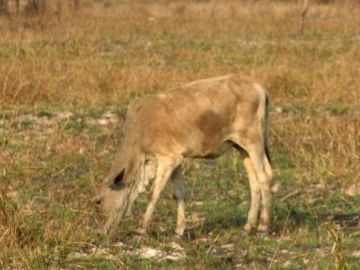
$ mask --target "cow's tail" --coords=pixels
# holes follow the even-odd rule
[[[269,115],[270,103],[270,99],[267,93],[266,92],[265,101],[265,110],[264,129],[264,148],[266,156],[270,164],[271,164],[271,158],[269,146]]]

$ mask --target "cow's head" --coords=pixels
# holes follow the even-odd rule
[[[114,176],[106,177],[103,181],[97,192],[97,196],[95,200],[99,207],[100,213],[103,218],[103,222],[101,222],[101,232],[107,234],[111,233],[124,217],[131,212],[131,208],[139,193],[145,191],[150,179],[154,179],[157,165],[157,161],[153,160],[147,160],[141,168],[142,173],[138,172],[132,176],[126,175],[125,169]],[[127,178],[131,178],[132,180],[127,180]]]
[[[103,218],[103,221],[101,225],[101,231],[106,234],[109,233],[119,224],[126,213],[130,204],[131,195],[132,183],[123,183],[122,179],[123,181],[125,171],[124,170],[112,179],[104,179],[101,186],[98,190],[98,194],[96,198],[96,203],[98,204],[100,212]]]

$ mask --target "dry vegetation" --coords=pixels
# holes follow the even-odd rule
[[[57,4],[38,15],[24,12],[2,14],[0,18],[0,203],[0,269],[98,269],[135,268],[259,269],[358,269],[360,262],[360,9],[359,1],[313,1],[306,15],[304,33],[299,36],[299,23],[302,4],[289,1],[131,1],[82,1],[79,9],[73,9],[73,1],[66,2],[59,12]],[[195,79],[230,73],[237,72],[253,75],[268,87],[272,100],[271,125],[271,140],[275,172],[273,233],[265,238],[241,232],[248,206],[249,195],[245,174],[234,152],[215,162],[197,162],[189,167],[187,174],[189,190],[189,230],[183,239],[173,239],[171,230],[175,224],[175,207],[169,187],[157,212],[153,234],[141,240],[133,234],[146,203],[146,195],[139,201],[134,217],[120,227],[115,239],[108,240],[95,234],[96,212],[91,200],[94,194],[94,187],[106,172],[120,140],[124,115],[128,101],[139,96],[168,89]]]

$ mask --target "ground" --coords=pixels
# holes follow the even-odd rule
[[[301,8],[297,3],[258,1],[254,4],[236,1],[216,2],[151,2],[138,4],[110,1],[98,1],[73,12],[69,11],[60,17],[45,15],[38,17],[2,17],[0,52],[0,268],[7,269],[292,269],[357,269],[360,265],[360,84],[359,7],[357,1],[331,4],[313,4],[309,10],[303,35],[299,34],[298,20]],[[270,142],[274,171],[272,228],[268,235],[246,234],[242,228],[245,223],[250,199],[248,182],[241,160],[234,150],[214,161],[195,161],[187,165],[185,173],[187,188],[187,230],[182,238],[175,237],[176,208],[171,183],[167,186],[157,207],[153,224],[148,236],[140,237],[135,233],[147,202],[147,194],[141,195],[135,206],[133,216],[126,219],[110,239],[97,234],[98,214],[93,200],[97,186],[109,169],[113,157],[120,145],[127,105],[131,100],[151,93],[165,91],[192,80],[236,72],[254,76],[267,87],[271,98]]]

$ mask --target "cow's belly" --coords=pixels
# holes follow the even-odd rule
[[[227,141],[217,145],[213,145],[213,147],[202,148],[194,149],[186,149],[188,150],[183,153],[184,158],[207,158],[212,159],[216,158],[220,156],[231,149],[233,147],[233,143],[229,141]]]

